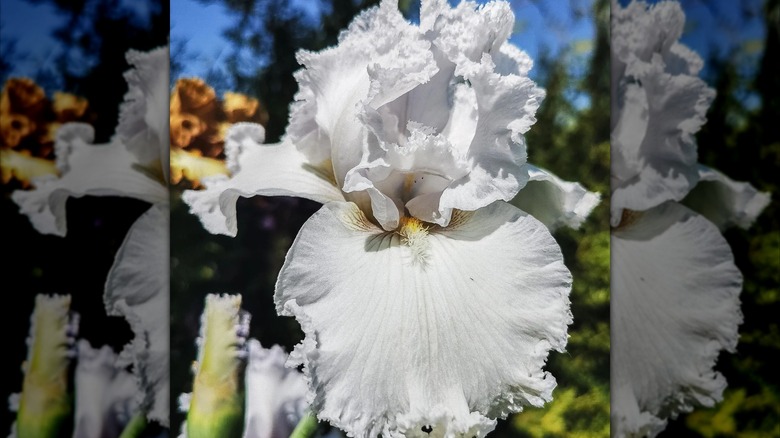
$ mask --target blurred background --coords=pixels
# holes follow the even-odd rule
[[[67,201],[67,237],[39,234],[11,199],[12,191],[32,189],[30,177],[56,172],[53,144],[54,134],[61,123],[77,120],[94,126],[97,144],[108,142],[118,122],[118,109],[128,88],[123,73],[130,68],[125,59],[127,49],[148,50],[168,43],[168,2],[116,0],[1,0],[0,5],[0,80],[3,103],[1,112],[0,158],[2,166],[2,184],[0,188],[0,215],[2,227],[2,289],[14,304],[0,306],[5,330],[2,345],[8,373],[2,380],[1,398],[21,390],[23,376],[20,368],[27,355],[26,340],[36,294],[71,294],[71,308],[80,314],[80,336],[96,347],[111,345],[117,353],[133,336],[123,317],[106,317],[103,293],[107,274],[129,227],[150,205],[130,198],[88,196]],[[0,433],[8,434],[14,416],[4,407],[0,412]]]
[[[180,200],[181,190],[199,186],[197,175],[220,173],[218,164],[207,159],[224,159],[222,136],[226,120],[251,120],[265,124],[268,143],[277,142],[287,127],[289,105],[298,86],[291,74],[299,68],[294,56],[298,49],[318,50],[336,43],[337,36],[356,14],[378,1],[329,0],[315,1],[259,0],[250,1],[220,1],[174,0],[171,4],[172,155],[201,164],[181,167],[182,178],[173,186],[171,244],[171,333],[172,401],[179,393],[191,391],[190,363],[197,357],[195,344],[206,293],[242,293],[243,307],[253,315],[250,334],[266,347],[279,343],[288,351],[304,337],[295,319],[277,316],[273,301],[274,285],[286,253],[301,226],[321,205],[298,198],[270,197],[241,198],[238,203],[238,236],[233,238],[208,234]],[[548,1],[510,1],[517,20],[511,41],[535,59],[530,77],[547,89],[547,96],[537,115],[538,120],[527,135],[529,161],[553,172],[565,180],[577,181],[609,198],[609,93],[608,0]],[[553,402],[543,409],[529,409],[500,423],[493,437],[575,436],[609,436],[609,252],[608,199],[604,200],[580,230],[561,229],[556,235],[575,280],[571,296],[574,319],[567,353],[551,353],[547,368],[558,380]],[[418,21],[419,1],[400,1],[399,7],[409,20]],[[244,96],[243,119],[237,117],[232,92]],[[177,430],[185,415],[172,415],[172,430]]]

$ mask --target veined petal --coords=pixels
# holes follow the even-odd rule
[[[118,363],[118,357],[108,345],[98,349],[92,347],[87,340],[81,340],[78,344],[78,364],[75,371],[75,384],[76,392],[74,437],[87,438],[115,437],[120,435],[122,431],[138,408],[136,401],[138,390],[134,376]]]
[[[232,174],[229,178],[219,177],[204,179],[205,190],[186,190],[181,197],[190,207],[190,211],[199,217],[205,228],[211,233],[235,236],[237,232],[236,215],[236,202],[239,197],[249,197],[257,195],[272,196],[296,196],[322,202],[345,199],[333,179],[332,172],[328,167],[317,167],[308,161],[305,155],[289,142],[265,145],[261,144],[264,138],[264,130],[260,124],[240,123],[230,127],[226,141],[226,149],[228,166]]]
[[[398,232],[386,232],[370,222],[355,204],[334,202],[325,205],[305,223],[288,254],[278,280],[275,298],[278,313],[297,318],[307,336],[290,357],[304,366],[314,412],[354,436],[428,436],[421,428],[431,425],[433,436],[483,436],[495,427],[495,419],[520,410],[526,405],[540,406],[550,399],[556,380],[542,369],[550,349],[562,351],[567,343],[567,327],[572,320],[569,308],[570,274],[564,265],[560,249],[544,225],[522,211],[500,201],[476,212],[458,212],[447,228],[425,228],[419,220],[409,219]]]
[[[168,182],[169,162],[169,88],[168,84],[169,62],[169,51],[167,46],[144,52],[130,50],[126,55],[127,61],[133,68],[124,74],[129,88],[124,102],[120,107],[120,118],[116,133],[143,166],[160,167],[164,177],[164,181]]]
[[[56,147],[57,162],[61,177],[36,180],[36,190],[14,192],[11,197],[20,207],[21,212],[28,216],[33,225],[40,233],[64,236],[67,231],[65,205],[68,197],[97,196],[122,196],[131,197],[153,203],[164,203],[168,201],[168,189],[156,179],[150,176],[140,168],[135,156],[128,151],[123,144],[116,141],[107,144],[95,145],[89,143],[92,139],[92,127],[82,124],[65,124],[58,132]]]
[[[127,234],[107,278],[104,298],[107,314],[122,316],[127,319],[135,336],[127,351],[132,357],[139,388],[140,406],[150,420],[158,421],[166,427],[169,423],[169,239],[169,215],[166,206],[154,205],[136,221]]]
[[[303,416],[307,407],[306,399],[307,389],[303,374],[296,370],[284,367],[288,356],[277,344],[270,349],[265,349],[256,339],[250,339],[248,343],[249,357],[245,380],[246,394],[246,415],[244,433],[244,438],[288,438],[299,421]]]
[[[769,203],[771,198],[770,193],[759,191],[749,183],[734,181],[716,170],[700,165],[699,170],[700,181],[683,201],[685,205],[704,216],[719,227],[722,231],[728,227],[734,225],[744,229],[748,229]]]
[[[580,183],[563,181],[552,173],[529,164],[525,164],[530,178],[528,183],[511,202],[511,204],[530,214],[543,223],[552,231],[561,226],[568,226],[577,229],[600,201],[600,194],[587,191]]]
[[[641,432],[653,435],[664,428],[666,420],[697,406],[711,406],[721,399],[726,383],[724,377],[713,369],[720,350],[735,351],[738,337],[738,326],[742,320],[739,303],[742,278],[727,242],[716,227],[705,218],[676,203],[666,203],[652,210],[627,216],[622,226],[613,233],[611,241],[612,261],[611,389],[613,427],[618,437]]]

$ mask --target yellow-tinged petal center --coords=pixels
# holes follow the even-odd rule
[[[402,238],[402,242],[411,249],[413,264],[418,264],[423,265],[427,264],[429,243],[428,240],[428,234],[429,227],[425,225],[422,221],[414,217],[406,216],[401,218],[399,227],[397,232]]]

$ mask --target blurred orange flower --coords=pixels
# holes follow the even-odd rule
[[[63,92],[54,92],[52,101],[48,99],[43,89],[30,78],[9,78],[4,84],[0,98],[0,179],[5,183],[15,180],[19,182],[23,188],[29,187],[34,178],[57,173],[53,154],[56,132],[63,123],[74,121],[84,121],[87,116],[88,102],[85,98]]]
[[[268,113],[258,99],[234,92],[225,92],[221,100],[217,99],[216,91],[201,78],[182,78],[177,81],[171,94],[170,107],[171,180],[174,185],[186,179],[192,188],[200,188],[200,178],[216,175],[227,175],[228,171],[224,161],[224,141],[227,130],[232,124],[240,122],[252,122],[264,124],[268,122]]]

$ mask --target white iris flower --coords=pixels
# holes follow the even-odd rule
[[[721,399],[727,381],[713,368],[721,350],[735,352],[742,315],[738,301],[743,282],[730,248],[719,231],[732,224],[747,228],[768,203],[770,197],[745,183],[738,183],[697,163],[697,148],[694,135],[705,122],[705,114],[715,94],[697,75],[704,64],[699,56],[678,41],[683,31],[685,16],[679,4],[667,1],[651,6],[637,1],[624,8],[612,1],[612,184],[611,295],[611,396],[613,436],[654,436],[665,428],[668,419],[699,406],[712,406]]]
[[[279,314],[296,317],[307,336],[292,354],[291,364],[303,364],[313,412],[353,436],[470,436],[485,436],[500,419],[529,405],[540,406],[551,399],[556,379],[542,369],[550,350],[564,351],[571,317],[568,297],[573,279],[547,226],[578,225],[598,202],[598,196],[526,163],[525,137],[544,94],[527,76],[533,61],[508,41],[515,19],[506,2],[492,2],[480,7],[467,1],[452,9],[445,1],[423,1],[419,27],[405,21],[392,0],[359,15],[340,37],[338,45],[317,53],[300,52],[297,59],[305,67],[296,74],[300,89],[293,104],[288,132],[279,144],[264,145],[264,131],[260,125],[236,124],[228,131],[226,150],[231,176],[208,179],[205,190],[185,192],[183,197],[210,232],[234,236],[237,232],[235,207],[238,196],[271,195],[299,196],[326,204],[305,223],[289,251],[277,283],[275,299]],[[522,204],[524,192],[541,221],[507,202]],[[531,181],[535,190],[520,191]]]
[[[168,83],[169,55],[167,46],[147,53],[129,51],[126,58],[133,68],[125,74],[129,90],[120,109],[120,118],[115,135],[108,144],[94,144],[94,131],[91,126],[78,123],[65,124],[58,130],[55,146],[59,176],[35,181],[35,190],[14,192],[12,198],[40,233],[64,236],[67,232],[65,205],[68,197],[97,196],[125,196],[149,202],[153,205],[133,224],[117,254],[107,279],[104,300],[108,314],[125,316],[136,335],[126,349],[122,356],[132,357],[134,373],[137,379],[140,407],[149,420],[155,420],[167,427],[169,423],[169,268],[169,198],[167,180],[169,166],[168,139]]]

